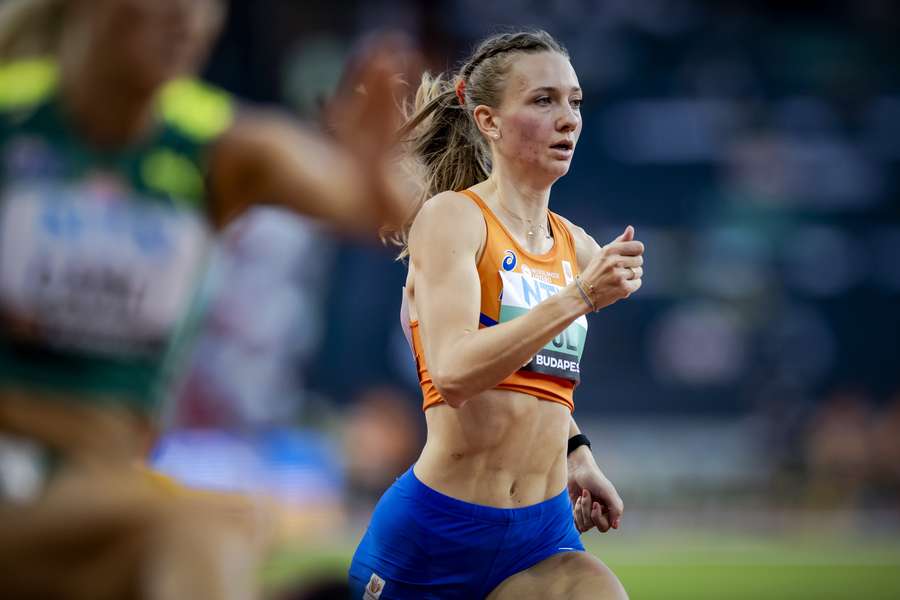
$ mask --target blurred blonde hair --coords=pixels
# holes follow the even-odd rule
[[[5,0],[0,6],[0,62],[7,62],[22,58],[57,54],[67,0]]]

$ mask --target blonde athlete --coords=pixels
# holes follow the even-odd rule
[[[452,80],[425,78],[419,90],[415,114],[406,129],[426,177],[425,202],[408,232],[409,271],[404,295],[405,315],[421,383],[428,434],[420,459],[382,496],[349,570],[355,598],[406,599],[579,600],[626,597],[619,580],[602,562],[584,550],[578,532],[618,528],[624,507],[615,489],[599,469],[573,419],[573,391],[580,379],[580,359],[587,331],[586,315],[631,295],[641,287],[643,246],[631,227],[603,248],[581,229],[548,209],[551,186],[567,172],[581,131],[582,90],[564,49],[545,31],[498,35],[484,41]]]
[[[0,12],[0,57],[32,57],[0,63],[0,432],[33,441],[48,459],[42,496],[22,504],[0,501],[0,596],[14,598],[246,598],[255,595],[251,558],[246,548],[253,526],[230,501],[176,491],[133,465],[143,458],[154,433],[154,414],[166,356],[198,280],[213,230],[254,202],[277,203],[351,231],[374,231],[384,216],[397,212],[399,197],[389,184],[387,158],[396,128],[392,78],[404,53],[395,45],[378,45],[357,67],[354,79],[367,93],[344,95],[332,112],[344,119],[334,142],[281,117],[239,111],[229,96],[189,78],[201,65],[224,20],[224,2],[217,0],[18,0],[5,3]]]

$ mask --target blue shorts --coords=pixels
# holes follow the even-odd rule
[[[402,599],[472,600],[485,597],[505,579],[560,552],[585,550],[574,524],[571,504],[566,491],[541,503],[523,508],[503,509],[468,503],[439,493],[419,481],[411,468],[384,493],[376,507],[368,529],[355,553],[349,572],[353,599],[389,600]]]

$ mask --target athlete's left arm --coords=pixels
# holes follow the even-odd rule
[[[603,473],[597,464],[589,447],[584,444],[571,453],[567,459],[568,471],[568,489],[573,505],[573,509],[576,525],[580,532],[585,532],[595,527],[602,532],[608,531],[611,527],[617,529],[624,510],[624,504],[615,487]],[[583,270],[602,248],[584,229],[561,217],[571,234],[574,242],[579,270]],[[574,419],[570,418],[569,438],[581,433]],[[642,275],[642,267],[633,267],[638,276]]]
[[[582,444],[567,457],[568,479],[568,490],[573,506],[574,519],[579,532],[585,532],[595,527],[602,532],[607,532],[611,527],[617,530],[624,510],[623,502],[614,486],[603,473],[597,464],[589,447]],[[581,433],[574,419],[570,418],[569,438]]]

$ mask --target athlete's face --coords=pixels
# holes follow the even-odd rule
[[[504,160],[516,163],[520,171],[553,181],[567,173],[582,126],[580,110],[582,95],[577,76],[569,60],[564,56],[555,52],[544,52],[536,54],[519,54],[512,63],[500,107],[496,110],[495,119],[498,139],[489,137],[495,152],[500,154]]]
[[[123,82],[141,88],[152,89],[176,76],[196,71],[200,66],[220,29],[224,14],[224,4],[218,0],[82,0],[89,12],[88,35],[97,52]]]

